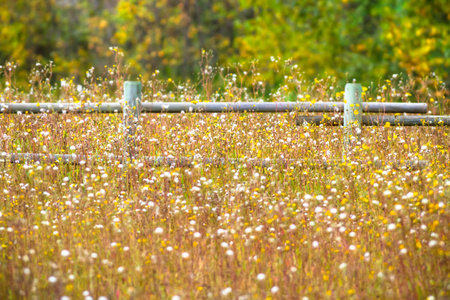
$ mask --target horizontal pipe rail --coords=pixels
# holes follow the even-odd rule
[[[141,113],[172,113],[191,112],[200,113],[249,112],[271,113],[280,112],[343,112],[344,108],[344,102],[302,102],[298,103],[290,102],[208,102],[201,103],[181,102],[165,102],[153,103],[141,103]],[[6,103],[0,105],[0,113],[103,113],[123,113],[123,104],[117,103],[89,103],[85,104],[67,103]],[[363,112],[376,113],[427,113],[427,103],[407,103],[363,102],[362,108]]]
[[[450,116],[389,116],[387,115],[377,116],[362,116],[362,125],[367,126],[384,126],[388,124],[388,123],[392,126],[450,126]],[[304,123],[318,125],[322,124],[328,126],[338,126],[343,125],[343,118],[339,117],[338,118],[334,117],[314,116],[297,116],[297,125],[303,125]]]
[[[134,160],[134,162],[140,162],[148,164],[152,166],[163,166],[192,167],[197,164],[216,166],[232,165],[236,166],[245,164],[248,166],[258,166],[263,168],[273,166],[294,166],[303,168],[318,167],[329,168],[341,166],[369,167],[382,168],[387,166],[398,169],[404,168],[409,169],[420,169],[429,165],[429,162],[425,160],[416,160],[394,161],[385,162],[378,160],[345,161],[333,159],[329,160],[322,159],[308,160],[282,159],[265,159],[255,158],[241,159],[219,158],[211,158],[195,159],[192,157],[171,158],[167,157],[147,157],[149,156]],[[124,163],[122,156],[115,156],[113,155],[104,157],[69,154],[50,154],[28,153],[2,153],[0,156],[0,163],[45,163],[52,164],[56,163],[80,165],[102,163]]]

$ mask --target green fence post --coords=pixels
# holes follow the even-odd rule
[[[142,86],[141,82],[135,81],[124,81],[124,98],[125,102],[123,110],[123,121],[124,137],[123,154],[123,158],[124,164],[128,165],[127,158],[133,159],[137,157],[138,152],[138,148],[136,144],[136,129],[139,121],[139,117],[141,108],[141,96]]]
[[[345,133],[344,146],[345,150],[350,150],[351,141],[353,140],[352,137],[356,137],[359,142],[361,138],[362,111],[362,88],[361,84],[353,83],[347,83],[345,87],[344,104],[344,129]]]

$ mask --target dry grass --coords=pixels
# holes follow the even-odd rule
[[[0,152],[69,153],[96,154],[106,159],[98,164],[71,165],[35,163],[19,164],[2,163],[0,169],[0,298],[60,299],[64,296],[74,299],[98,299],[101,295],[111,299],[201,299],[263,299],[329,299],[356,298],[423,299],[431,296],[441,300],[450,296],[449,200],[450,196],[449,129],[440,127],[428,128],[363,128],[361,144],[354,147],[352,159],[379,160],[424,159],[432,163],[423,170],[357,167],[349,161],[331,169],[317,167],[279,166],[264,168],[244,164],[216,167],[200,164],[188,169],[171,166],[155,167],[137,160],[125,168],[122,164],[107,162],[108,153],[120,154],[122,145],[121,115],[24,115],[0,115]],[[342,128],[295,126],[292,114],[143,114],[138,132],[140,155],[247,158],[251,157],[304,159],[315,158],[342,158]],[[313,84],[301,93],[306,98],[341,100],[327,86],[319,87]],[[73,85],[57,92],[75,100],[97,97],[95,84],[79,93]],[[165,96],[160,100],[170,101],[172,90],[161,89],[145,95],[145,99]],[[2,99],[27,98],[26,94],[4,89]],[[181,94],[201,98],[192,88],[173,96],[181,100]],[[385,90],[381,87],[365,97],[384,96]],[[447,103],[437,97],[430,104]],[[115,101],[112,95],[104,101]]]

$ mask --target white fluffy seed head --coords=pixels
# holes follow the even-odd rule
[[[228,295],[232,292],[232,288],[230,287],[228,287],[226,288],[221,291],[221,295],[223,296],[227,296]]]
[[[389,232],[390,231],[397,229],[396,228],[396,224],[392,223],[390,223],[387,228]]]

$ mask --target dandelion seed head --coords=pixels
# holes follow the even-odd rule
[[[390,223],[387,228],[389,230],[387,231],[392,231],[396,229],[396,224],[392,223]]]
[[[50,283],[54,283],[57,282],[57,278],[54,276],[50,276],[48,279],[48,280]]]
[[[226,288],[222,290],[221,289],[221,294],[222,296],[226,296],[230,294],[232,292],[232,288],[230,287],[228,287]]]
[[[260,281],[264,280],[266,277],[267,276],[263,273],[261,273],[257,275],[257,280]]]
[[[435,240],[430,240],[428,244],[428,245],[430,248],[435,246],[439,243]]]

